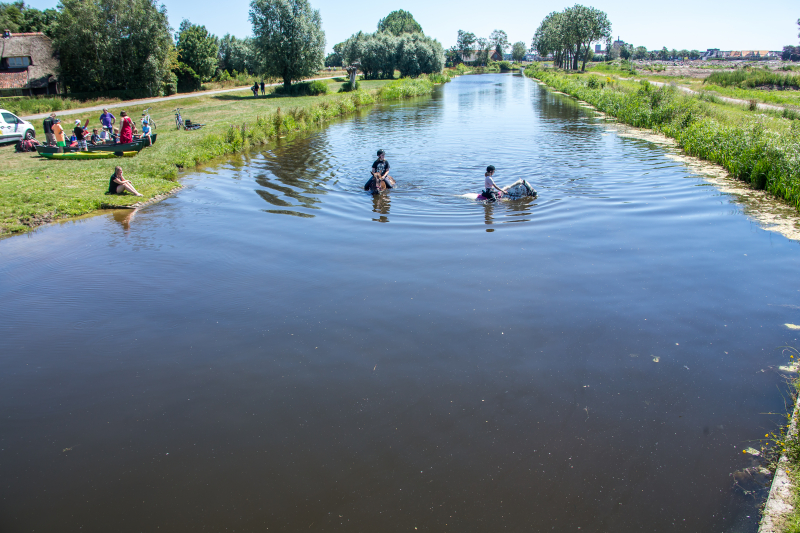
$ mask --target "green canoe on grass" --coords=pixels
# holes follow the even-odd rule
[[[40,155],[49,159],[64,160],[84,160],[107,159],[112,159],[119,156],[116,155],[120,153],[122,157],[133,157],[137,155],[139,151],[113,152],[96,151],[94,152],[68,152],[60,153],[40,152]]]

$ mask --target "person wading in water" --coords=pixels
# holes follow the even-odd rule
[[[386,189],[394,188],[396,184],[395,180],[388,175],[390,166],[388,161],[385,160],[385,151],[380,149],[377,153],[378,159],[373,163],[371,171],[372,176],[366,184],[365,183],[364,189],[374,193],[381,192]]]

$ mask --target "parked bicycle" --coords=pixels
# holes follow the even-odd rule
[[[180,130],[182,128],[185,130],[194,130],[199,129],[205,125],[203,124],[198,124],[194,123],[189,119],[184,120],[181,113],[181,108],[175,108],[175,114],[176,128]]]
[[[179,131],[183,126],[183,120],[181,114],[181,108],[176,108],[175,111],[175,116],[176,126]]]
[[[143,125],[146,121],[150,126],[153,131],[154,130],[156,129],[156,123],[150,116],[149,112],[151,108],[146,108],[142,113],[142,120],[141,118]]]

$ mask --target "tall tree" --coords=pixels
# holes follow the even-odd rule
[[[258,58],[256,57],[253,40],[252,38],[239,39],[227,33],[219,42],[218,62],[220,70],[226,70],[229,74],[238,73],[255,73],[258,69]]]
[[[384,18],[379,21],[377,28],[378,32],[388,32],[396,36],[406,33],[423,33],[421,25],[416,21],[411,13],[401,9],[392,12]]]
[[[478,47],[478,51],[476,61],[477,64],[486,66],[488,63],[489,57],[489,53],[491,49],[491,43],[488,38],[481,37],[476,39]]]
[[[509,46],[508,37],[506,31],[496,29],[490,34],[489,39],[490,43],[494,48],[501,56],[504,55],[505,51]]]
[[[184,19],[180,26],[179,32],[176,36],[176,46],[179,60],[191,68],[202,81],[209,81],[216,71],[218,64],[219,40],[215,36],[210,34],[204,26],[192,24],[188,19]]]
[[[460,57],[460,61],[463,62],[466,58],[471,56],[474,45],[476,41],[476,37],[474,33],[458,30],[457,42],[456,46]]]
[[[553,54],[555,66],[576,69],[582,60],[581,70],[585,70],[585,65],[590,55],[592,43],[601,41],[610,42],[611,26],[605,13],[597,9],[577,4],[560,12],[550,13],[541,23],[534,36],[532,46],[541,55]]]
[[[61,78],[71,92],[93,92],[113,90],[128,90],[140,94],[155,96],[163,92],[164,86],[172,77],[171,70],[174,57],[174,47],[165,7],[157,6],[154,0],[61,0],[61,12],[53,32],[54,47],[59,53]]]
[[[49,9],[41,10],[27,6],[22,0],[11,3],[6,3],[0,2],[0,30],[8,29],[12,32],[43,32],[50,37],[52,28],[57,19],[58,13],[55,9]]]
[[[513,44],[512,49],[512,53],[511,51],[513,61],[522,61],[526,55],[526,51],[525,42],[520,41]]]
[[[325,35],[323,30],[319,11],[312,8],[308,0],[252,0],[250,7],[250,19],[255,37],[256,50],[261,62],[262,69],[265,74],[281,78],[285,88],[289,88],[292,81],[297,81],[312,75],[323,66],[325,42]]]

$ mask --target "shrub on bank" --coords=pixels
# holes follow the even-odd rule
[[[316,96],[322,94],[326,94],[328,91],[328,84],[320,80],[309,82],[301,82],[290,85],[288,89],[282,85],[275,87],[274,93],[279,95],[288,96]]]
[[[788,134],[781,135],[764,127],[764,118],[756,116],[743,122],[730,121],[712,111],[711,106],[699,98],[683,94],[668,86],[656,88],[645,80],[635,89],[622,88],[617,83],[603,86],[584,77],[564,74],[539,68],[534,65],[525,70],[526,75],[537,78],[551,87],[594,105],[597,109],[633,126],[658,130],[671,137],[689,154],[721,165],[733,176],[749,183],[756,188],[766,190],[786,200],[800,211],[800,123],[792,121]]]

